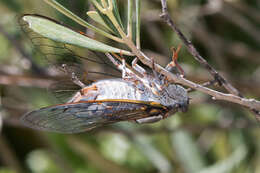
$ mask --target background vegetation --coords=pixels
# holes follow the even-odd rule
[[[239,173],[260,173],[260,135],[259,126],[252,113],[238,105],[225,102],[212,100],[209,96],[196,92],[189,94],[192,99],[188,113],[179,113],[163,121],[153,124],[141,125],[125,122],[99,128],[86,133],[74,135],[66,135],[36,131],[23,127],[19,121],[19,117],[28,111],[56,103],[55,98],[48,94],[47,89],[51,82],[57,79],[42,57],[34,51],[30,41],[25,36],[18,25],[18,17],[25,13],[35,13],[45,15],[63,22],[77,30],[85,31],[85,30],[40,0],[0,0],[0,7],[0,128],[0,173],[19,172],[48,173],[61,172],[83,173],[112,172],[118,173],[129,172],[172,172],[183,173],[200,172],[211,173],[215,172],[222,173],[226,172]],[[237,88],[247,97],[260,99],[260,29],[260,0],[198,0],[194,1],[184,0],[168,0],[169,10],[179,27],[195,45],[203,56]],[[141,12],[142,21],[141,26],[141,45],[145,53],[154,58],[156,62],[165,65],[170,61],[171,54],[170,47],[182,44],[175,33],[160,19],[161,5],[159,0],[143,0]],[[179,56],[179,61],[185,72],[188,79],[201,83],[211,80],[208,72],[199,66],[183,46]],[[59,0],[63,5],[84,19],[89,20],[85,14],[88,9],[92,8],[86,0]],[[123,18],[126,14],[124,0],[118,0]],[[91,34],[90,30],[85,32]]]

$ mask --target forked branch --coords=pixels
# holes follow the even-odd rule
[[[226,94],[219,92],[197,85],[197,89],[208,94],[212,96],[216,99],[224,100],[237,103],[245,106],[249,108],[254,113],[257,120],[260,121],[260,102],[254,99],[248,99],[244,98],[240,92],[234,87],[210,65],[208,63],[199,53],[193,45],[178,28],[171,17],[170,16],[167,9],[167,4],[166,0],[161,0],[162,10],[162,14],[161,16],[164,20],[177,34],[182,41],[184,43],[188,50],[193,56],[202,66],[208,70],[210,74],[214,77],[216,81],[218,81],[219,85],[223,86],[230,94]],[[185,81],[189,83],[191,81]]]

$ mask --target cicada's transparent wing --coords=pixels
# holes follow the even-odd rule
[[[25,114],[22,118],[22,120],[26,126],[36,129],[55,132],[66,133],[77,133],[87,131],[92,129],[98,126],[117,122],[121,121],[132,120],[148,117],[150,115],[150,111],[155,109],[159,112],[164,111],[162,107],[158,106],[154,106],[146,102],[138,102],[122,100],[112,101],[114,100],[109,101],[90,101],[64,104],[47,107]]]
[[[55,82],[49,89],[54,95],[61,103],[65,103],[74,92],[74,89],[80,88],[74,84],[71,79],[72,73],[74,73],[80,81],[87,85],[94,80],[104,79],[109,78],[120,78],[121,74],[105,56],[101,53],[95,53],[86,49],[76,47],[71,45],[58,42],[51,40],[36,33],[29,28],[26,22],[20,18],[19,23],[24,33],[28,36],[32,43],[35,50],[39,56],[44,58],[53,68],[49,68],[49,72],[58,76],[63,79],[60,81],[67,81],[65,82]],[[64,63],[67,66],[64,69]]]
[[[58,100],[59,103],[67,103],[75,94],[77,92],[81,89],[80,86],[76,85],[73,83],[69,79],[67,80],[61,80],[53,83],[48,87],[48,91],[52,93],[54,97]]]

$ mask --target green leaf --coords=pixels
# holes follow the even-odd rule
[[[87,15],[96,22],[100,24],[110,31],[113,32],[112,29],[111,30],[109,26],[107,26],[107,25],[101,17],[98,12],[94,11],[89,11],[88,10]]]
[[[94,5],[94,7],[99,15],[108,27],[114,32],[117,37],[120,37],[120,35],[118,31],[111,21],[108,16],[107,16],[101,12],[99,10],[96,6],[96,5],[93,1],[97,1],[100,5],[101,4],[100,0],[92,0],[93,5]],[[114,11],[114,7],[113,5],[113,9]]]
[[[134,37],[132,35],[133,33],[132,31],[133,27],[132,29],[133,17],[133,5],[132,0],[128,0],[128,11],[127,26],[127,34],[130,38]]]
[[[100,42],[87,37],[87,36],[81,34],[51,20],[40,16],[30,15],[25,15],[24,17],[23,15],[23,20],[27,22],[29,24],[29,28],[33,30],[35,32],[43,36],[55,41],[87,48],[91,50],[102,52],[107,52],[122,53],[126,55],[130,55],[132,54],[128,51],[116,48],[110,46]]]
[[[113,12],[118,22],[122,29],[123,27],[124,29],[122,22],[119,12],[117,2],[116,0],[112,0],[113,4]]]

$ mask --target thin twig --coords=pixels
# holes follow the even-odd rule
[[[202,84],[201,85],[201,86],[206,87],[212,86],[218,83],[217,82],[216,80],[211,80],[213,81],[208,81]],[[192,88],[188,88],[187,91],[187,92],[191,92],[196,91]]]
[[[210,65],[207,62],[199,53],[193,45],[190,40],[187,39],[184,35],[177,27],[174,22],[169,15],[167,8],[167,5],[166,0],[161,0],[162,6],[162,11],[161,18],[163,18],[168,25],[176,32],[179,37],[183,42],[187,48],[188,50],[201,65],[207,69],[214,78],[218,81],[220,85],[222,85],[231,93],[236,95],[240,95],[240,93],[230,84],[226,81],[224,77],[223,77]]]

